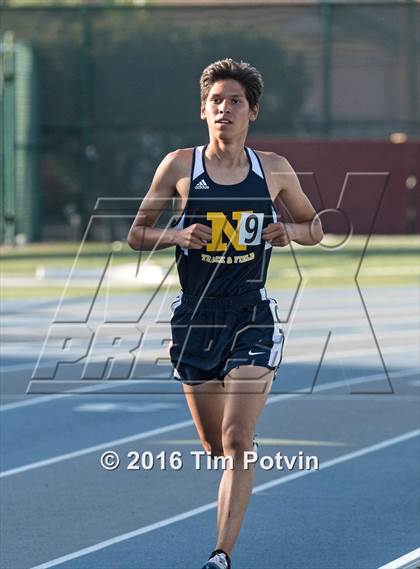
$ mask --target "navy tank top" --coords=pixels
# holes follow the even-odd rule
[[[247,176],[242,182],[228,185],[215,183],[208,175],[205,164],[205,145],[194,148],[190,188],[187,203],[180,217],[171,223],[172,228],[183,229],[195,223],[206,225],[212,228],[212,240],[200,249],[186,249],[176,245],[176,259],[179,278],[182,290],[186,294],[197,296],[218,297],[237,296],[264,287],[271,254],[272,246],[261,238],[262,231],[268,224],[278,221],[259,157],[251,148],[244,147],[249,163],[249,171]]]

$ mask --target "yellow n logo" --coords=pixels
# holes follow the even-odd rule
[[[234,228],[223,212],[207,212],[207,220],[212,221],[212,241],[206,245],[206,251],[225,251],[230,241],[237,252],[238,251],[246,251],[247,245],[239,243],[239,223],[243,213],[254,213],[247,209],[246,211],[236,211],[232,212],[232,218],[238,222],[236,228]],[[228,242],[223,241],[224,234],[228,238]]]

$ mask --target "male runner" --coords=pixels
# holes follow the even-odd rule
[[[291,166],[285,158],[270,152],[257,152],[245,146],[249,125],[257,119],[263,86],[261,74],[249,64],[226,59],[210,64],[201,75],[201,118],[207,122],[210,142],[204,146],[176,150],[167,155],[157,169],[150,189],[143,200],[128,236],[128,243],[134,250],[150,250],[176,246],[177,266],[182,290],[172,303],[172,345],[170,351],[176,379],[180,381],[203,448],[213,456],[233,457],[233,467],[224,470],[218,493],[217,532],[215,547],[203,569],[231,569],[231,552],[237,539],[252,489],[253,468],[244,469],[244,452],[252,450],[256,423],[270,391],[282,355],[283,337],[275,300],[269,297],[264,287],[272,246],[286,246],[292,241],[305,245],[314,245],[323,238],[322,227]],[[167,229],[153,227],[171,197],[178,203],[179,217]],[[288,223],[279,222],[277,215],[280,205],[294,222]]]

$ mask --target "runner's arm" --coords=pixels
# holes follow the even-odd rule
[[[310,201],[303,191],[298,178],[291,165],[285,158],[274,154],[273,157],[272,172],[275,174],[274,178],[279,191],[275,201],[278,210],[286,211],[291,222],[271,224],[263,231],[263,238],[271,241],[273,245],[278,245],[282,246],[287,245],[291,240],[303,245],[314,245],[320,242],[324,236],[321,222]]]
[[[175,245],[175,230],[167,228],[159,228],[153,227],[164,210],[168,202],[176,193],[176,166],[177,150],[167,155],[158,166],[149,190],[141,203],[133,223],[129,231],[127,239],[128,245],[135,250],[145,250],[162,249]]]
[[[173,228],[158,228],[154,226],[167,204],[168,200],[176,196],[176,185],[180,175],[181,151],[177,150],[167,155],[157,168],[150,189],[142,201],[133,223],[129,231],[127,239],[128,245],[135,250],[148,250],[161,249],[177,245],[186,248],[201,249],[211,238],[211,229],[203,224],[194,224],[182,230]]]

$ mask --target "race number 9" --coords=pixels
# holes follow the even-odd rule
[[[263,225],[264,217],[264,213],[252,213],[244,212],[241,216],[239,227],[239,236],[238,243],[241,245],[259,245],[261,242],[261,237]]]

